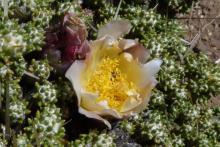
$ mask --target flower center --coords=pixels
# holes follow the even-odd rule
[[[99,65],[98,65],[96,69],[89,78],[88,82],[86,86],[86,89],[91,92],[97,92],[99,93],[99,97],[97,98],[97,102],[103,101],[107,101],[108,102],[108,106],[117,110],[121,110],[120,109],[124,102],[129,96],[130,95],[129,91],[137,91],[137,87],[136,86],[133,82],[129,81],[128,80],[126,74],[121,71],[119,67],[119,60],[117,59],[104,58]]]

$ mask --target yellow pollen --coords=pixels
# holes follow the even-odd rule
[[[97,98],[97,102],[104,101],[104,100],[108,102],[109,107],[119,110],[124,102],[129,96],[129,92],[128,91],[132,90],[136,91],[136,87],[134,83],[130,81],[128,81],[126,74],[123,73],[119,68],[119,60],[117,59],[111,59],[107,57],[103,59],[89,78],[88,82],[86,85],[86,89],[91,92],[97,92],[99,93],[99,97]]]

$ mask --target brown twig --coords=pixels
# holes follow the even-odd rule
[[[40,144],[40,140],[39,135],[36,129],[35,128],[34,135],[35,133],[36,146],[36,147],[40,147],[41,145]]]
[[[216,19],[216,18],[219,18],[220,16],[220,15],[219,15],[215,17],[215,19],[214,19],[210,22],[205,25],[205,27],[204,25],[200,31],[199,29],[199,31],[191,41],[189,45],[190,45],[190,50],[192,50],[197,44],[201,36],[201,35],[206,28],[213,23]]]
[[[67,121],[64,123],[64,126],[71,122],[73,120],[71,119]]]
[[[202,20],[209,20],[212,19],[210,20],[215,19],[217,20],[218,19],[220,19],[220,18],[212,17],[206,17],[202,18],[198,17],[190,17],[192,18],[188,17],[175,17],[173,18],[167,18],[170,19],[189,19],[193,20],[191,19]]]
[[[96,32],[98,32],[98,31],[91,23],[87,22],[87,23],[92,30]]]
[[[192,20],[193,11],[194,7],[194,2],[192,2],[191,10],[190,14],[189,23],[188,21],[190,35],[190,41],[192,38],[192,31],[190,25],[190,24]]]
[[[27,71],[24,71],[24,74],[37,80],[41,79],[40,78],[32,73]]]
[[[17,147],[18,146],[17,143],[16,135],[14,130],[11,131],[12,137],[12,141],[13,147]]]
[[[1,94],[2,90],[2,81],[0,77],[0,110],[2,107],[2,102],[3,98],[2,97],[2,92]]]
[[[10,137],[10,124],[9,109],[10,100],[9,93],[9,77],[7,74],[6,79],[5,83],[6,81],[5,88],[5,100],[6,98],[5,103],[6,103],[5,106],[6,106],[5,111],[5,121],[6,131],[5,135],[6,134],[5,138],[9,141]]]
[[[159,4],[158,2],[152,9],[153,11],[156,10]]]
[[[8,17],[8,0],[3,0],[2,3],[2,5],[4,9],[4,17]]]
[[[120,1],[117,8],[114,18],[114,20],[117,20],[118,14],[121,7],[122,1],[124,0],[120,0]]]

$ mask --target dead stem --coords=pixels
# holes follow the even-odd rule
[[[87,23],[92,30],[96,32],[98,32],[98,31],[93,25],[88,22]]]
[[[25,71],[24,74],[35,79],[39,80],[40,78],[32,73],[27,71]]]
[[[189,51],[188,49],[183,57],[185,57],[197,44],[201,36],[201,35],[207,27],[213,23],[214,21],[220,17],[220,15],[219,15],[217,16],[213,19],[211,20],[213,21],[211,21],[202,27],[201,31],[200,29],[199,31],[194,37],[191,41],[192,42],[185,41],[187,40],[181,39],[182,43],[183,42],[187,45],[189,45]]]
[[[118,15],[122,2],[122,0],[120,0],[119,4],[116,11],[114,18],[114,20],[117,20]]]
[[[202,28],[196,35],[193,39],[190,44],[191,44],[190,47],[190,49],[193,49],[195,47],[199,40],[201,36],[201,35],[206,28],[210,25],[218,18],[220,17],[220,15],[219,15],[215,17],[215,19],[214,19],[210,22],[208,23],[204,26]]]
[[[189,27],[190,37],[189,37],[191,41],[192,37],[192,30],[190,26],[190,24],[192,20],[193,11],[194,7],[194,2],[193,0],[191,7],[190,17],[188,23],[189,26],[187,27]]]
[[[37,130],[35,128],[35,133],[36,145],[38,147],[40,147],[40,140]]]
[[[2,92],[1,94],[2,90],[2,81],[0,77],[0,110],[2,107],[2,102],[3,98],[2,97]]]
[[[13,147],[17,147],[17,141],[16,137],[15,132],[14,130],[11,130],[12,137],[12,141]]]
[[[6,79],[5,83],[6,81],[5,89],[5,100],[6,98],[5,103],[6,101],[5,107],[6,105],[5,110],[5,121],[6,131],[6,135],[5,137],[8,141],[10,138],[10,124],[9,109],[10,98],[9,93],[9,77],[7,74]]]
[[[156,10],[159,4],[158,2],[152,9],[153,11]]]
[[[3,0],[2,3],[2,5],[4,9],[4,17],[8,17],[8,0]]]
[[[71,122],[73,120],[71,119],[67,121],[64,123],[64,126]]]

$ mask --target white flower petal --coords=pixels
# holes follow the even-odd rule
[[[144,110],[147,106],[150,99],[152,89],[154,88],[157,83],[156,79],[154,78],[151,79],[151,80],[147,82],[149,84],[145,85],[146,86],[142,88],[142,92],[139,93],[141,94],[140,97],[142,98],[142,102],[139,104],[141,105],[139,105],[133,109],[132,108],[132,112],[134,112],[138,113]]]
[[[155,75],[159,72],[161,64],[162,64],[162,60],[158,59],[154,59],[143,65],[143,81],[140,86],[142,90],[141,89],[140,96],[143,99],[141,104],[134,109],[133,111],[136,112],[140,112],[144,110],[147,106],[150,99],[151,94],[151,90],[156,86],[157,82],[156,78],[155,80]]]
[[[150,56],[149,50],[148,50],[142,45],[137,41],[136,40],[128,39],[123,39],[119,41],[119,47],[124,51],[122,52],[130,53],[133,57],[133,58],[138,60],[141,63],[145,63]]]
[[[122,117],[116,110],[112,109],[105,109],[101,111],[96,111],[95,113],[101,116],[109,116],[119,119],[123,118]]]
[[[125,50],[137,44],[139,42],[137,40],[129,39],[123,39],[119,41],[119,47],[124,50]]]
[[[124,58],[129,62],[132,62],[133,58],[133,56],[129,53],[123,53]]]
[[[76,60],[67,71],[65,76],[70,80],[76,93],[78,100],[78,106],[82,105],[84,107],[91,111],[100,111],[104,109],[108,109],[108,107],[104,107],[104,105],[101,105],[96,102],[96,98],[98,97],[98,94],[87,92],[84,90],[83,89],[83,88],[80,81],[81,77],[81,72],[84,66],[85,65],[83,61],[80,61]]]
[[[111,129],[111,124],[109,123],[110,122],[105,119],[101,117],[93,112],[88,111],[80,107],[79,108],[79,113],[84,114],[86,117],[96,119],[101,121],[104,122],[105,125],[110,129]]]
[[[107,105],[103,105],[103,103],[95,103],[95,99],[97,98],[97,94],[93,93],[85,92],[82,87],[80,80],[81,76],[80,77],[81,72],[85,65],[83,61],[80,61],[76,60],[70,67],[67,71],[65,75],[71,82],[76,93],[78,101],[79,113],[83,114],[87,117],[92,118],[99,120],[103,122],[107,125],[109,129],[111,128],[111,124],[105,119],[101,117],[101,115],[106,116],[111,116],[117,118],[121,118],[121,117],[116,111],[108,109]],[[84,107],[87,109],[92,108],[90,109],[94,109],[93,111],[89,110],[86,110],[81,106],[85,105]],[[100,110],[97,110],[98,109]]]
[[[113,37],[108,35],[107,35],[103,37],[94,41],[91,41],[90,43],[92,50],[100,50],[107,49],[113,45],[117,40]]]
[[[114,20],[110,22],[101,27],[98,32],[98,37],[96,38],[100,38],[103,37],[107,35],[112,36],[117,39],[118,38],[123,35],[128,33],[130,30],[132,26],[131,25],[129,21],[127,20]]]
[[[109,109],[109,106],[107,101],[105,100],[99,102],[97,103],[107,109]]]
[[[80,106],[81,96],[82,86],[80,81],[81,77],[81,72],[85,65],[83,61],[81,61],[75,60],[77,61],[73,62],[74,63],[70,66],[65,75],[65,77],[69,79],[73,86],[73,90],[74,89],[78,99],[78,106]]]
[[[132,97],[129,98],[127,98],[124,103],[120,111],[122,113],[129,111],[130,111],[142,103],[143,102]]]
[[[155,60],[152,60],[145,64],[144,65],[143,67],[145,68],[143,69],[145,74],[148,76],[154,76],[159,72],[161,64],[162,64],[162,60],[158,59],[153,59]]]
[[[155,78],[156,74],[158,73],[160,69],[160,65],[162,64],[162,60],[158,59],[153,59],[155,60],[152,60],[144,64],[142,64],[142,66],[140,78],[140,82],[138,84],[139,88],[140,86],[141,88],[146,86],[147,85],[148,85],[154,81],[153,83],[155,83],[156,79]]]
[[[80,105],[84,108],[86,108],[86,110],[93,111],[102,111],[103,109],[107,109],[110,108],[106,105],[101,104],[103,103],[99,103],[95,100],[98,98],[98,94],[93,93],[89,92],[84,92],[84,90],[81,94],[81,103]]]

